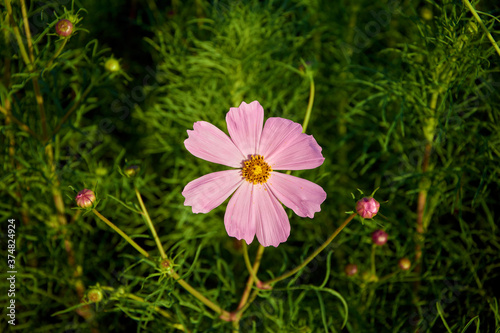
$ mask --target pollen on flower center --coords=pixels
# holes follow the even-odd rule
[[[242,170],[242,175],[244,179],[251,183],[256,184],[261,184],[266,182],[270,176],[272,169],[264,160],[263,156],[259,155],[253,155],[251,158],[244,162],[244,166]]]

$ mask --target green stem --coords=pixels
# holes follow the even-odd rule
[[[182,287],[192,295],[202,302],[204,304],[213,310],[217,313],[223,318],[227,320],[231,317],[229,312],[228,312],[224,310],[219,306],[211,301],[191,286],[184,280],[180,278],[180,277],[176,272],[172,270],[170,274]]]
[[[48,131],[47,130],[47,126],[46,115],[44,107],[43,96],[42,96],[37,76],[33,76],[32,80],[37,104],[39,111],[41,119],[42,128],[42,132],[44,140],[47,140]],[[29,69],[31,73],[35,73],[35,60],[32,41],[27,12],[26,7],[25,0],[21,0],[21,10],[23,18],[30,59],[30,64]]]
[[[125,239],[130,244],[143,255],[147,257],[151,256],[140,246],[125,233],[119,228],[102,215],[96,210],[92,208],[92,211],[95,215],[109,226]]]
[[[37,134],[30,129],[27,125],[20,121],[15,117],[13,116],[11,112],[7,112],[9,111],[1,106],[0,107],[0,112],[4,114],[10,120],[14,122],[24,131],[28,133],[32,136],[37,139],[40,139]]]
[[[50,68],[50,67],[54,61],[60,54],[64,48],[66,44],[69,39],[70,38],[65,38],[59,47],[56,52],[49,61],[46,66],[46,68]]]
[[[337,228],[327,240],[307,258],[298,266],[292,270],[282,275],[271,280],[267,281],[262,284],[269,285],[277,282],[287,278],[295,274],[301,270],[332,242],[333,240],[347,225],[358,213],[353,213],[345,220],[341,226]]]
[[[29,24],[26,7],[25,0],[21,0],[21,11],[22,13],[24,26],[27,40],[28,49],[32,65],[35,61],[34,57],[33,48],[33,47],[30,28],[29,29]]]
[[[147,304],[151,304],[150,303],[145,301],[144,298],[142,298],[133,294],[125,294],[124,296],[135,301]],[[172,318],[172,315],[171,315],[167,312],[161,309],[157,306],[153,306],[154,310],[161,314],[163,316],[170,319]]]
[[[246,243],[247,242],[243,240],[242,243],[243,247],[243,251],[245,263],[252,279],[253,279],[253,282],[257,283],[259,280],[257,276],[256,277],[256,273],[252,267],[249,258],[248,251],[248,247]],[[259,248],[259,252],[261,248],[265,248],[261,246]]]
[[[51,137],[58,133],[58,132],[62,126],[73,112],[75,111],[80,104],[83,99],[89,94],[93,86],[92,82],[87,88],[83,94],[81,96],[67,112],[59,122],[55,128],[51,135]]]
[[[310,80],[310,95],[305,117],[303,123],[302,128],[303,126],[303,133],[305,133],[309,122],[312,109],[314,102],[315,92],[315,88],[314,81],[312,73],[309,73],[308,76]]]
[[[10,0],[4,0],[5,6],[7,10],[8,16],[9,14],[10,23],[13,29],[15,37],[17,41],[21,55],[25,63],[29,68],[31,72],[31,63],[23,43],[21,35],[19,29],[15,23],[14,19]]]
[[[142,197],[138,189],[134,185],[136,195],[140,204],[142,210],[149,228],[150,228],[152,234],[157,246],[160,253],[162,259],[166,259],[167,257],[153,224],[151,219],[146,208],[142,199]]]
[[[239,309],[233,314],[235,319],[236,318],[237,318],[236,322],[238,322],[244,312],[252,303],[255,299],[260,289],[254,289],[252,293],[249,297],[248,300],[241,309]]]
[[[500,56],[500,49],[498,45],[493,37],[484,24],[477,12],[469,1],[470,0],[463,0],[465,4],[469,9],[473,15],[480,25],[483,30],[486,34],[491,43],[495,49],[498,55]]]
[[[243,308],[247,303],[250,292],[254,282],[261,284],[260,280],[257,277],[257,272],[259,268],[265,247],[259,244],[259,248],[258,249],[253,267],[249,269],[250,277],[248,278],[246,286],[239,304],[237,309],[237,313],[241,313],[238,311]],[[242,316],[237,316],[237,321]],[[247,269],[250,266],[248,261]],[[245,247],[246,243],[243,242]],[[248,254],[246,256],[248,259]]]
[[[375,255],[376,247],[378,245],[373,244],[372,243],[371,260],[371,271],[372,275],[376,275]]]
[[[172,269],[170,272],[170,276],[172,276],[182,287],[199,300],[207,306],[219,314],[223,318],[227,320],[231,319],[230,313],[224,310],[214,303],[208,299],[203,295],[191,286],[184,280]],[[137,250],[146,257],[150,257],[148,253],[119,228],[111,222],[105,217],[96,210],[92,208],[92,212],[100,219],[119,234]]]

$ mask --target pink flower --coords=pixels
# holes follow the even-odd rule
[[[226,117],[227,126],[230,137],[210,123],[202,121],[194,123],[194,130],[188,130],[189,138],[184,142],[187,150],[195,156],[209,161],[238,169],[210,173],[187,184],[182,193],[186,200],[184,204],[192,207],[193,213],[207,213],[220,205],[234,192],[228,204],[224,219],[225,227],[229,236],[251,243],[255,235],[262,246],[276,246],[286,241],[290,233],[290,224],[282,203],[290,208],[299,216],[312,218],[315,212],[319,212],[321,203],[326,199],[326,193],[321,187],[309,181],[279,172],[274,170],[295,170],[312,169],[321,165],[324,160],[320,147],[312,136],[303,134],[301,125],[282,118],[269,118],[263,127],[264,111],[259,102],[255,101],[249,104],[242,102],[239,108],[231,108]]]

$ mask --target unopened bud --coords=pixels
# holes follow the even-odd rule
[[[380,203],[376,201],[373,197],[365,197],[363,198],[357,202],[356,206],[356,210],[359,215],[363,218],[370,219],[374,217],[377,214],[380,207]]]
[[[67,37],[72,34],[73,30],[73,23],[67,19],[63,19],[59,21],[58,21],[55,27],[56,32],[59,36],[63,37]]]
[[[428,21],[433,19],[433,13],[431,9],[427,7],[423,7],[420,11],[420,14],[423,19]]]
[[[133,177],[137,175],[139,173],[140,169],[140,167],[136,165],[132,165],[127,167],[124,169],[124,174],[129,177]]]
[[[94,203],[96,198],[94,193],[92,190],[88,189],[84,189],[78,193],[75,199],[76,199],[77,205],[81,208],[90,208],[93,204]]]
[[[164,259],[160,262],[160,266],[165,269],[170,269],[171,265],[171,263],[169,259]]]
[[[102,300],[103,296],[101,291],[97,289],[93,289],[88,291],[87,295],[89,302],[96,303],[100,302]]]
[[[349,264],[347,265],[346,265],[344,270],[347,276],[353,276],[357,274],[358,272],[358,268],[356,264]]]
[[[378,277],[377,275],[370,272],[371,271],[367,271],[363,273],[362,278],[365,281],[370,283],[372,282],[376,282],[378,281]]]
[[[378,230],[372,233],[372,239],[375,244],[380,246],[384,245],[387,241],[388,239],[388,235],[385,231],[381,230]]]
[[[411,265],[411,263],[409,259],[407,258],[402,258],[398,261],[398,265],[401,270],[405,270],[405,271],[410,269]]]
[[[105,69],[110,72],[116,72],[120,70],[120,65],[118,60],[113,58],[111,58],[107,60],[104,65]]]

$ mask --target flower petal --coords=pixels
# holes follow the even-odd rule
[[[242,102],[238,108],[231,108],[226,117],[228,131],[233,142],[239,149],[246,159],[249,155],[258,154],[259,142],[260,142],[263,125],[264,110],[257,100],[249,104]]]
[[[266,186],[258,185],[254,185],[245,181],[238,189],[229,202],[224,219],[226,230],[229,236],[245,240],[249,245],[253,240],[255,234],[260,244],[267,246],[271,245],[276,247],[281,243],[286,241],[290,233],[290,225],[287,216],[283,207]]]
[[[229,236],[239,239],[244,239],[248,245],[252,242],[256,232],[255,218],[255,203],[253,200],[253,185],[246,181],[244,181],[231,198],[227,206],[224,221],[226,230]]]
[[[185,197],[184,206],[192,206],[193,213],[206,213],[217,207],[221,204],[240,186],[243,181],[240,170],[227,170],[225,171],[215,172],[203,176],[188,183],[181,194]]]
[[[267,185],[263,186],[254,186],[254,198],[257,209],[256,214],[256,233],[259,243],[265,246],[272,246],[276,247],[287,240],[290,234],[290,224],[286,213],[282,205],[273,194]]]
[[[215,126],[205,121],[199,121],[194,123],[193,130],[187,130],[189,137],[184,142],[186,149],[195,156],[211,162],[237,168],[240,168],[244,159],[246,159],[227,135]]]
[[[265,124],[262,135],[259,149],[260,153],[271,166],[275,170],[295,170],[312,169],[318,167],[323,163],[324,159],[321,153],[322,148],[317,143],[313,136],[302,133],[302,126],[290,120],[282,118],[269,118]]]
[[[313,218],[315,212],[319,212],[321,210],[320,206],[326,198],[326,193],[321,186],[307,180],[298,177],[276,172],[272,172],[270,177],[267,183],[272,192],[281,203],[293,210],[298,216]]]

